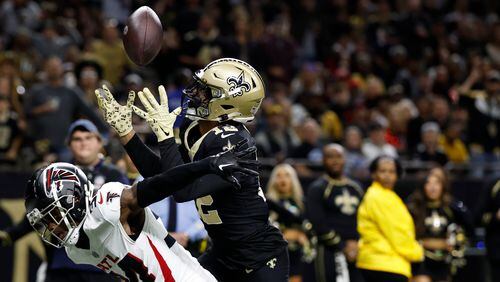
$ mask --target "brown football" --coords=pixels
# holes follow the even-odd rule
[[[143,66],[148,64],[154,59],[160,50],[162,45],[163,29],[160,21],[156,13],[150,8],[146,6],[142,6],[130,15],[127,22],[127,25],[124,29],[123,44],[129,58],[138,65]]]

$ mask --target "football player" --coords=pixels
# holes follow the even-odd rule
[[[159,87],[160,104],[158,103],[150,90],[146,88],[138,94],[146,112],[133,105],[133,92],[126,106],[119,105],[106,88],[95,92],[107,121],[118,133],[124,146],[142,175],[149,176],[186,162],[197,161],[211,155],[229,150],[244,139],[248,146],[255,146],[255,141],[243,123],[252,121],[264,97],[264,83],[257,71],[245,62],[230,58],[223,58],[210,63],[203,69],[197,71],[193,77],[193,82],[184,90],[183,103],[187,117],[185,126],[181,129],[181,146],[176,146],[173,136],[172,125],[181,109],[174,110],[169,114],[167,96],[163,86]],[[258,176],[234,174],[241,186],[239,190],[214,174],[198,178],[192,187],[173,194],[177,202],[182,202],[194,199],[200,216],[213,243],[212,248],[199,258],[200,264],[208,270],[220,281],[288,281],[289,262],[286,244],[280,231],[268,222],[269,212]],[[135,134],[132,128],[131,117],[132,110],[147,121],[158,138],[161,158],[154,154]],[[256,161],[256,153],[249,158]],[[255,164],[251,169],[259,169]]]
[[[326,174],[311,184],[308,190],[306,200],[306,214],[317,234],[318,239],[317,250],[317,256],[313,265],[307,265],[306,271],[309,275],[304,275],[304,281],[361,281],[361,275],[354,265],[357,253],[357,241],[359,237],[356,229],[357,225],[357,210],[363,195],[363,190],[353,181],[344,175],[345,154],[342,146],[338,144],[328,144],[323,147],[323,164]]]
[[[127,281],[216,281],[212,275],[200,266],[198,262],[171,237],[147,206],[168,196],[178,189],[188,186],[192,179],[208,173],[217,173],[225,179],[236,172],[256,174],[258,173],[239,166],[246,154],[254,154],[251,148],[237,152],[238,144],[234,150],[206,158],[201,161],[179,166],[144,180],[130,187],[118,182],[105,183],[100,190],[95,191],[92,184],[81,169],[69,163],[55,163],[36,171],[28,183],[26,190],[26,203],[27,217],[31,225],[45,242],[59,248],[64,246],[69,257],[76,263],[93,265],[108,273],[112,273]]]

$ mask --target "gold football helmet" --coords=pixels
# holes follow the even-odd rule
[[[248,122],[253,120],[259,108],[264,97],[264,83],[258,72],[246,62],[237,59],[229,58],[221,58],[210,63],[203,69],[196,71],[193,77],[195,81],[183,91],[183,98],[188,100],[183,101],[183,105],[187,106],[186,117],[195,120],[202,120],[221,121],[232,120],[243,123]]]

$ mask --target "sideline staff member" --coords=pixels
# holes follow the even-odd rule
[[[357,267],[360,268],[366,282],[400,282],[407,282],[411,275],[411,262],[417,262],[423,260],[423,250],[415,238],[415,228],[411,215],[402,200],[393,190],[398,177],[401,173],[402,169],[397,160],[391,157],[382,156],[377,158],[370,164],[370,170],[373,182],[367,191],[358,210],[358,231],[360,235],[359,248]]]

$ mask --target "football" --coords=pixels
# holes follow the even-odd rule
[[[155,12],[150,8],[146,6],[142,6],[132,13],[128,18],[126,27],[124,29],[123,42],[125,50],[129,58],[136,64],[142,66],[146,65],[152,61],[160,51],[162,45],[163,29],[160,20]]]

